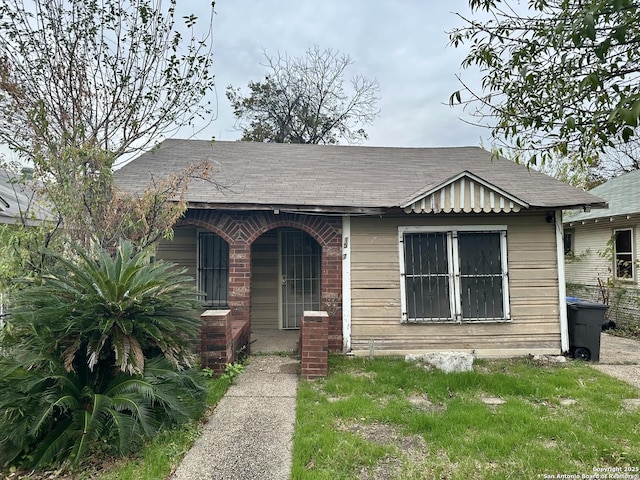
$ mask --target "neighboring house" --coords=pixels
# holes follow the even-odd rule
[[[589,192],[607,201],[610,208],[601,210],[582,211],[566,215],[564,222],[565,233],[566,277],[568,293],[587,300],[603,302],[610,304],[609,319],[622,324],[639,315],[638,306],[639,293],[637,289],[640,278],[638,267],[640,256],[640,171],[634,171],[611,179]]]
[[[21,175],[13,173],[4,169],[0,169],[0,225],[7,224],[17,224],[23,222],[28,225],[34,225],[40,222],[41,219],[30,214],[34,211],[34,192],[26,186],[21,180]],[[3,326],[3,319],[6,313],[5,298],[4,292],[0,288],[0,326]],[[44,209],[38,209],[38,213],[43,213]]]
[[[208,308],[230,308],[234,319],[250,320],[252,329],[296,329],[303,310],[326,310],[329,314],[329,349],[358,355],[440,351],[467,351],[483,357],[554,353],[568,350],[564,281],[562,210],[604,207],[605,203],[599,198],[502,158],[492,161],[490,153],[476,147],[444,148],[393,148],[167,140],[116,172],[116,182],[123,190],[141,192],[152,177],[160,178],[207,159],[214,165],[213,181],[193,180],[187,193],[189,210],[176,226],[174,239],[158,244],[156,256],[186,266],[205,295]]]
[[[35,192],[27,185],[22,180],[22,175],[14,173],[0,168],[0,224],[15,224],[23,222],[28,225],[35,225],[50,217],[50,213],[35,201]]]

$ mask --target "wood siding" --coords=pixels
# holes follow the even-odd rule
[[[279,305],[278,288],[279,284],[278,261],[278,245],[277,230],[274,229],[260,236],[252,245],[252,259],[251,270],[252,274],[251,287],[251,322],[252,328],[279,328]]]
[[[174,229],[174,236],[172,240],[161,240],[156,247],[156,258],[175,263],[188,269],[188,273],[194,280],[194,285],[197,277],[197,228],[193,226],[186,226],[182,227],[178,227]]]
[[[565,231],[571,231],[573,238],[573,254],[565,257],[565,275],[567,283],[594,286],[598,286],[598,278],[605,282],[613,277],[613,261],[610,253],[605,253],[608,243],[611,239],[615,230],[633,228],[633,241],[635,266],[635,284],[638,285],[638,259],[640,259],[640,219],[637,215],[629,218],[602,219],[597,222],[591,220],[585,223],[569,224],[564,225]]]
[[[356,354],[368,354],[372,348],[376,354],[398,354],[433,351],[472,351],[481,356],[504,356],[534,353],[560,353],[560,333],[556,238],[554,225],[546,222],[545,215],[513,214],[503,215],[485,215],[411,216],[391,218],[351,218],[352,351]],[[512,321],[505,323],[463,323],[401,324],[400,275],[398,237],[398,226],[414,226],[418,225],[441,225],[444,231],[451,227],[466,225],[507,225],[507,242],[511,315]]]

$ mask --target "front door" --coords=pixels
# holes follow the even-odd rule
[[[318,243],[308,234],[299,230],[284,228],[278,230],[279,238],[281,286],[280,291],[280,321],[282,329],[299,329],[300,318],[304,310],[320,310],[321,304],[320,278],[321,266],[321,249]]]

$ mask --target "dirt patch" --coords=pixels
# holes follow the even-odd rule
[[[640,365],[628,365],[598,364],[591,364],[592,367],[606,374],[630,384],[640,389]]]
[[[367,441],[387,446],[392,446],[396,451],[396,455],[388,455],[382,458],[373,467],[363,467],[359,473],[358,479],[369,480],[403,478],[403,472],[407,469],[413,470],[414,465],[423,461],[429,454],[429,449],[423,437],[419,435],[408,435],[400,432],[392,426],[375,422],[370,424],[352,423],[340,423],[336,426],[338,430],[354,434]]]
[[[625,399],[623,400],[623,404],[626,410],[629,411],[634,411],[640,408],[640,399],[635,398],[633,399]]]
[[[503,405],[507,402],[505,400],[499,397],[484,396],[480,398],[482,402],[490,407],[496,407],[502,405]]]
[[[385,456],[372,467],[368,468],[363,467],[356,478],[359,480],[378,480],[399,479],[403,478],[403,462],[396,457],[389,456]]]

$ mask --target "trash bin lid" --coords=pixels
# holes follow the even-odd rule
[[[579,301],[574,303],[568,303],[568,307],[575,310],[584,309],[589,309],[606,310],[610,307],[605,304],[594,302]]]
[[[581,301],[579,297],[567,296],[566,298],[566,302],[569,303],[576,303],[580,301]]]

